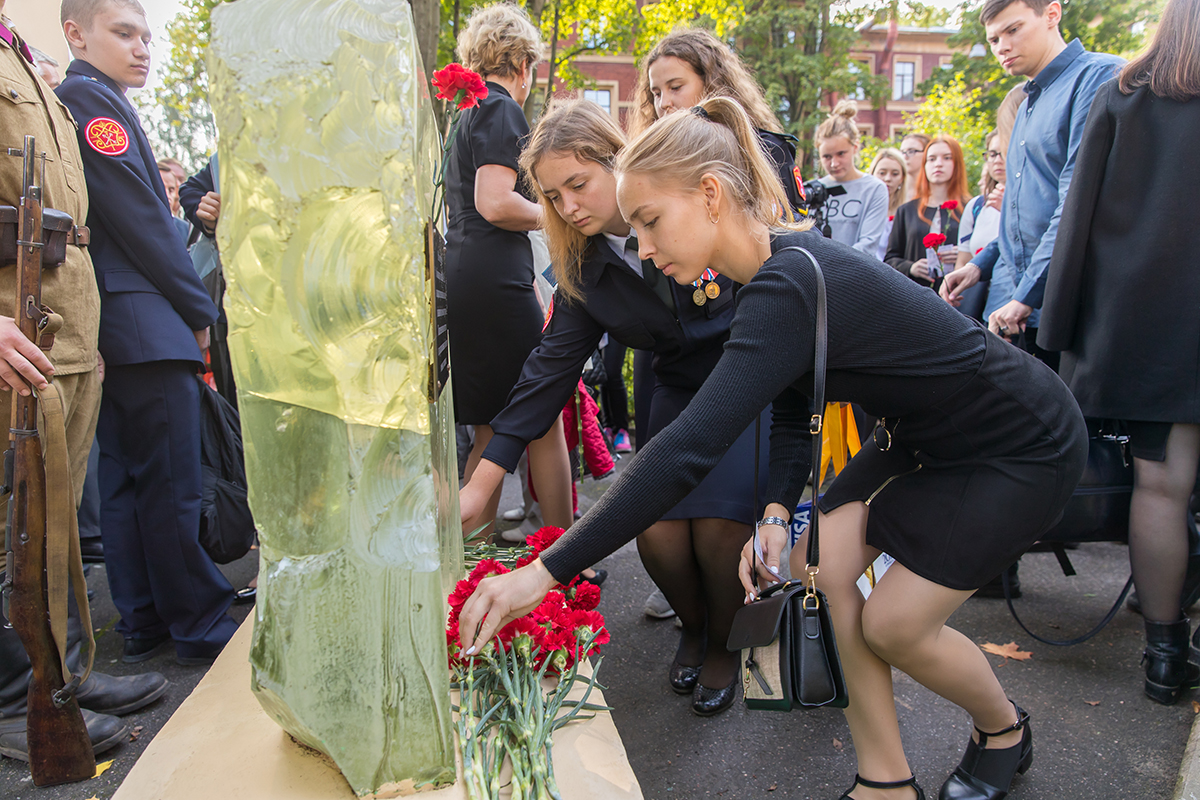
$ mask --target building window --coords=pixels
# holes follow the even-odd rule
[[[861,75],[869,70],[866,64],[857,60],[851,60],[847,66],[848,71],[855,76],[857,87],[848,95],[852,98],[859,101],[864,101],[866,97],[865,91],[862,85]]]
[[[895,61],[893,65],[893,87],[892,100],[912,101],[914,97],[915,62],[905,61]]]
[[[595,103],[605,110],[605,112],[611,114],[611,90],[605,89],[598,89],[596,90],[584,90],[584,99]]]

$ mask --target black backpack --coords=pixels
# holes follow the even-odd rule
[[[241,558],[250,550],[256,539],[256,529],[248,503],[247,488],[239,414],[232,405],[201,380],[201,434],[202,498],[199,537],[200,544],[216,563],[225,564]]]

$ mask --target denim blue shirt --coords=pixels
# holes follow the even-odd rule
[[[1041,306],[1045,288],[1046,274],[1091,103],[1100,85],[1113,78],[1124,60],[1114,55],[1087,52],[1076,38],[1023,88],[1027,94],[1018,111],[1006,155],[1006,190],[1001,215],[1001,236],[972,259],[988,278],[997,255],[1008,267],[1017,288],[1012,298],[1037,309]]]

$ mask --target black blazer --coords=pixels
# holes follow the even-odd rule
[[[559,292],[555,293],[553,313],[539,345],[529,356],[504,410],[491,421],[494,436],[482,456],[512,472],[526,446],[547,432],[576,388],[584,364],[596,349],[603,335],[630,348],[653,351],[655,376],[662,384],[694,391],[701,386],[721,356],[733,316],[734,283],[724,275],[716,277],[722,293],[699,308],[692,302],[692,290],[658,274],[671,288],[677,311],[673,313],[602,235],[591,236],[581,269],[582,302],[570,302]],[[643,269],[654,270],[653,261],[644,261]]]
[[[1200,270],[1196,270],[1200,251],[1195,194],[1200,182],[1200,157],[1196,149],[1196,133],[1200,128],[1200,99],[1180,102],[1156,96],[1144,86],[1125,96],[1114,79],[1099,88],[1089,113],[1051,259],[1037,340],[1046,349],[1063,351],[1059,371],[1087,416],[1132,420],[1183,423],[1200,423]]]

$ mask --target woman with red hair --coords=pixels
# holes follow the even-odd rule
[[[940,282],[940,274],[954,269],[958,235],[958,224],[962,211],[971,196],[961,146],[953,137],[938,134],[925,148],[924,167],[917,175],[915,199],[900,206],[896,212],[884,262],[918,282],[933,286]],[[927,258],[926,238],[932,231],[944,236],[941,247],[947,255],[939,272],[935,263],[932,270]]]

